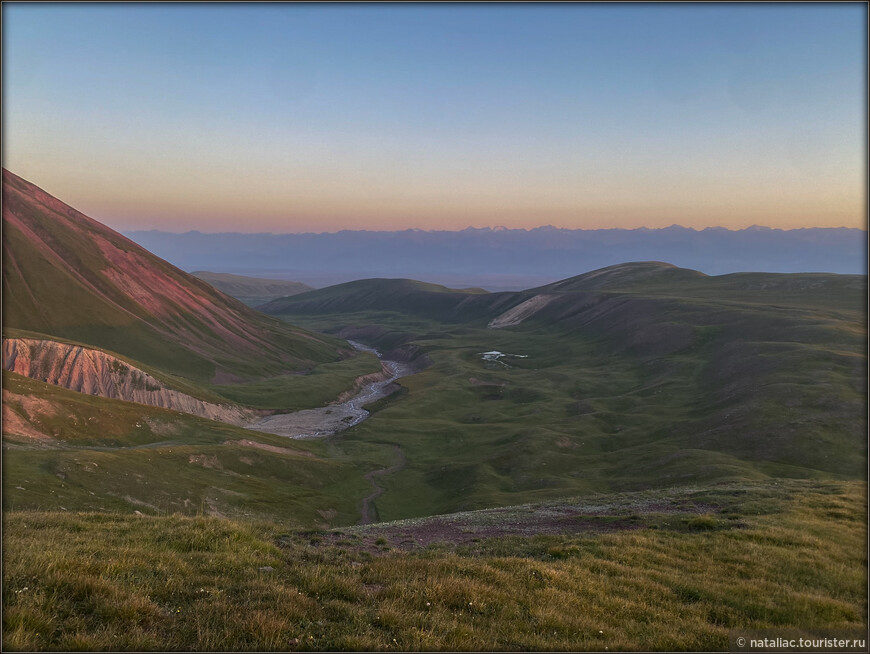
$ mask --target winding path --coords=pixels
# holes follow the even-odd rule
[[[397,461],[393,466],[373,471],[366,474],[364,478],[372,484],[373,492],[362,500],[361,515],[361,520],[360,524],[365,525],[377,521],[372,517],[372,513],[377,514],[377,509],[373,505],[373,501],[385,492],[386,489],[376,483],[375,478],[389,474],[395,473],[404,468],[406,461],[404,454],[398,445],[393,446],[397,456]]]

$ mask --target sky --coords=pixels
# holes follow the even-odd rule
[[[600,228],[684,227],[867,227],[866,4],[359,4],[55,4],[3,3],[3,166],[114,229],[221,232],[319,232],[346,229],[462,229],[469,226]]]

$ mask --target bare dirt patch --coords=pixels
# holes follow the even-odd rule
[[[58,413],[59,409],[54,403],[39,397],[18,395],[5,390],[2,393],[2,435],[12,435],[46,442],[55,440],[41,430],[32,422],[37,416],[52,417]],[[18,411],[11,408],[13,404],[18,407]]]
[[[229,440],[224,442],[224,445],[236,445],[258,449],[274,453],[291,455],[295,456],[314,457],[313,453],[261,443],[247,439]]]
[[[332,542],[338,542],[350,534],[358,538],[357,547],[374,554],[381,553],[391,548],[407,551],[422,549],[433,545],[462,546],[500,537],[529,537],[541,535],[559,535],[596,534],[658,527],[658,522],[678,524],[700,514],[717,513],[717,507],[695,502],[690,497],[676,496],[672,501],[643,499],[597,504],[592,501],[568,501],[537,505],[526,505],[466,512],[376,524],[360,525],[330,532],[327,536]]]
[[[38,430],[29,422],[6,405],[4,400],[4,405],[2,409],[2,430],[4,436],[15,436],[24,438],[28,440],[48,441],[53,440],[50,436]]]
[[[17,404],[26,415],[31,418],[37,415],[41,415],[47,417],[52,417],[58,414],[60,408],[56,404],[46,399],[35,396],[28,396],[15,394],[8,391],[4,390],[2,394],[4,406],[11,402]]]
[[[488,327],[494,329],[518,325],[536,313],[552,301],[557,296],[553,295],[540,294],[533,297],[506,311],[489,322]]]
[[[176,423],[155,419],[147,416],[144,421],[148,426],[153,434],[164,436],[175,435],[178,431],[178,427]]]

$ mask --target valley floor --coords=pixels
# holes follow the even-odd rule
[[[867,627],[866,482],[781,480],[761,482],[737,482],[610,495],[324,531],[294,531],[274,522],[240,522],[209,517],[143,516],[114,513],[7,512],[4,526],[4,650],[576,650],[727,650],[732,629],[755,629],[853,632]]]

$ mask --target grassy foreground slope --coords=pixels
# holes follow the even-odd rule
[[[4,527],[4,650],[197,650],[204,651],[383,650],[524,651],[728,650],[730,629],[791,629],[793,634],[866,632],[866,484],[858,482],[781,481],[595,497],[574,503],[583,515],[549,535],[479,536],[465,545],[448,542],[421,547],[408,546],[404,534],[425,531],[427,520],[320,533],[293,531],[281,523],[237,522],[201,517],[17,512],[6,515]],[[553,514],[554,505],[531,510]]]
[[[375,503],[382,520],[489,507],[590,492],[619,491],[712,481],[776,478],[864,479],[866,474],[866,278],[861,276],[752,274],[711,277],[656,262],[617,266],[521,293],[483,294],[443,293],[445,305],[438,310],[425,297],[402,294],[372,308],[360,309],[362,288],[382,289],[383,279],[315,291],[272,303],[286,318],[311,328],[338,333],[383,347],[424,352],[433,365],[401,381],[406,393],[382,401],[373,417],[342,436],[345,449],[381,442],[402,448],[406,465],[378,482],[387,490]],[[518,323],[498,329],[486,327],[493,319],[542,294],[548,299]],[[521,356],[486,362],[481,355],[492,350]]]

